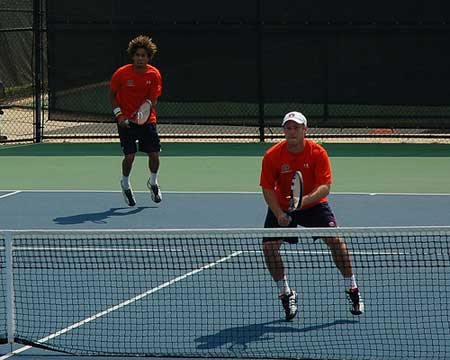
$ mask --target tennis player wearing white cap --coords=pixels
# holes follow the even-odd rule
[[[307,127],[307,118],[301,113],[293,110],[284,116],[282,123],[285,139],[268,149],[263,158],[260,181],[264,198],[268,206],[264,227],[268,228],[283,227],[337,227],[336,219],[328,203],[328,198],[332,182],[331,166],[327,152],[323,147],[310,139],[306,139]],[[279,290],[279,297],[281,301],[288,321],[294,318],[297,313],[297,292],[289,286],[280,252],[281,242],[297,243],[299,239],[295,238],[264,238],[263,245],[266,265]],[[350,312],[354,315],[359,315],[363,313],[364,307],[352,268],[351,259],[346,245],[343,239],[339,237],[326,237],[322,239],[331,252],[334,263],[342,275],[344,280],[345,291],[351,304]],[[303,195],[301,209],[288,214],[291,178],[295,171],[301,171],[303,179]],[[314,283],[310,286],[314,290]]]

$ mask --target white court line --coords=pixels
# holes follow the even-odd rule
[[[331,195],[342,196],[350,195],[363,196],[373,196],[377,195],[384,196],[450,196],[450,193],[399,193],[395,192],[391,193],[385,192],[331,192]],[[67,189],[63,190],[59,189],[23,189],[18,191],[27,193],[34,193],[32,192],[41,193],[120,193],[122,190],[99,190]],[[170,194],[239,194],[262,195],[261,191],[163,191],[163,193]],[[148,193],[148,190],[136,190],[135,193]],[[1,192],[17,191],[12,189],[0,189]]]
[[[18,191],[13,191],[13,192],[2,195],[0,195],[0,199],[15,195],[22,192],[21,190],[16,190]]]
[[[30,193],[121,193],[121,190],[104,190],[74,189],[22,189],[21,192]],[[170,194],[241,194],[262,195],[261,191],[163,191],[163,193]],[[134,193],[148,193],[150,190],[133,190]],[[4,192],[15,191],[10,189],[0,189],[0,192]]]
[[[250,233],[259,235],[278,234],[281,228],[258,228],[240,227],[238,228],[141,228],[129,229],[131,228],[121,229],[117,228],[113,229],[66,229],[62,230],[38,228],[13,229],[0,229],[0,233],[8,231],[19,234],[32,233],[36,235],[52,233],[72,235],[77,234],[101,234],[105,233],[112,234],[118,234],[135,235],[141,233],[145,234],[148,233],[159,236],[168,234],[173,235],[189,235],[210,234],[212,233],[224,235],[237,235]],[[446,232],[450,231],[450,225],[410,225],[406,226],[401,226],[349,227],[327,228],[284,228],[282,231],[293,235],[288,236],[297,236],[301,232],[310,236],[318,236],[311,231],[319,231],[322,237],[331,234],[350,234],[367,236],[370,235],[379,235],[382,231],[382,235],[397,236],[395,235],[404,236],[404,232],[415,231],[442,231]]]
[[[157,252],[174,252],[172,253],[186,252],[187,248],[137,248],[103,247],[61,247],[39,246],[34,247],[32,246],[21,246],[17,247],[14,247],[14,251],[55,251],[78,252],[123,252],[138,253],[142,252],[146,253]],[[326,255],[330,254],[330,250],[280,250],[280,253],[284,254],[299,255]],[[407,255],[410,253],[404,252],[388,251],[384,251],[350,251],[351,254],[356,255]],[[263,250],[242,250],[234,252],[242,254],[263,254]],[[0,250],[4,250],[4,247],[0,246]]]
[[[403,193],[395,192],[389,193],[391,192],[333,192],[329,193],[332,195],[343,196],[353,195],[360,196],[372,196],[376,195],[385,196],[450,196],[450,193],[411,193],[407,192]]]
[[[67,327],[47,336],[36,341],[37,344],[42,344],[52,339],[88,323],[121,308],[131,304],[146,297],[147,296],[173,284],[195,274],[212,267],[218,264],[226,261],[242,253],[240,250],[225,257],[194,270],[164,283],[156,287],[118,304]],[[29,345],[22,347],[0,357],[0,360],[8,359],[10,357],[21,353],[33,347]]]

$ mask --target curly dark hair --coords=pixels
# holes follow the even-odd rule
[[[127,51],[128,55],[132,58],[138,49],[141,48],[145,49],[150,59],[152,59],[157,52],[157,47],[150,37],[142,35],[140,35],[130,41],[128,47]]]

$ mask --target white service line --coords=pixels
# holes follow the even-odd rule
[[[224,262],[242,253],[242,251],[237,251],[229,255],[216,261],[201,267],[185,274],[177,277],[158,286],[121,303],[113,306],[107,309],[69,326],[45,337],[36,341],[36,343],[41,344],[46,342],[54,338],[88,323],[112,312],[135,302],[147,296],[173,284],[197,273],[215,266],[220,263]],[[0,357],[0,360],[4,360],[25,351],[33,347],[29,345],[22,347]]]
[[[16,191],[2,195],[0,195],[0,199],[15,195],[22,192],[23,191],[17,190],[19,191]]]
[[[351,195],[362,196],[431,196],[450,196],[450,193],[404,193],[394,192],[390,193],[386,192],[332,192],[329,194],[336,196],[347,196]],[[120,193],[122,190],[109,190],[67,189],[24,189],[20,192],[29,193]],[[233,194],[256,195],[261,197],[261,191],[162,191],[166,194],[190,194],[194,195],[199,194],[227,194],[225,195]],[[148,190],[135,190],[134,193],[148,193]],[[0,192],[14,191],[10,189],[0,189]]]
[[[143,252],[147,253],[152,252],[166,252],[170,253],[175,252],[180,252],[185,253],[187,249],[185,248],[129,248],[85,247],[48,247],[44,246],[40,247],[26,246],[21,246],[17,247],[14,247],[14,251],[44,251],[48,252],[52,251],[77,252],[129,252],[134,253],[139,252]],[[373,256],[386,255],[390,256],[405,255],[410,255],[406,252],[392,251],[360,251],[349,251],[350,254],[357,255],[366,255]],[[326,255],[330,254],[330,250],[280,250],[280,253],[284,254],[299,255]],[[240,250],[239,254],[263,254],[263,250]],[[0,246],[0,250],[4,250],[5,246]]]

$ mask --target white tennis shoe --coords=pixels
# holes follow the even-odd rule
[[[354,315],[360,315],[364,313],[364,304],[361,297],[360,292],[358,288],[353,288],[355,289],[350,289],[346,290],[346,294],[351,305],[351,307],[350,312]]]
[[[136,203],[134,195],[132,190],[130,186],[128,189],[124,188],[122,181],[120,181],[121,188],[125,203],[129,206],[132,207],[136,205]]]
[[[158,184],[150,184],[150,181],[148,181],[147,184],[147,186],[150,191],[151,197],[153,202],[158,203],[162,201],[162,194],[160,188]]]
[[[285,312],[286,317],[286,321],[290,321],[296,316],[298,311],[298,307],[297,302],[298,296],[295,290],[291,289],[291,292],[288,294],[284,294],[279,296],[280,299]]]

